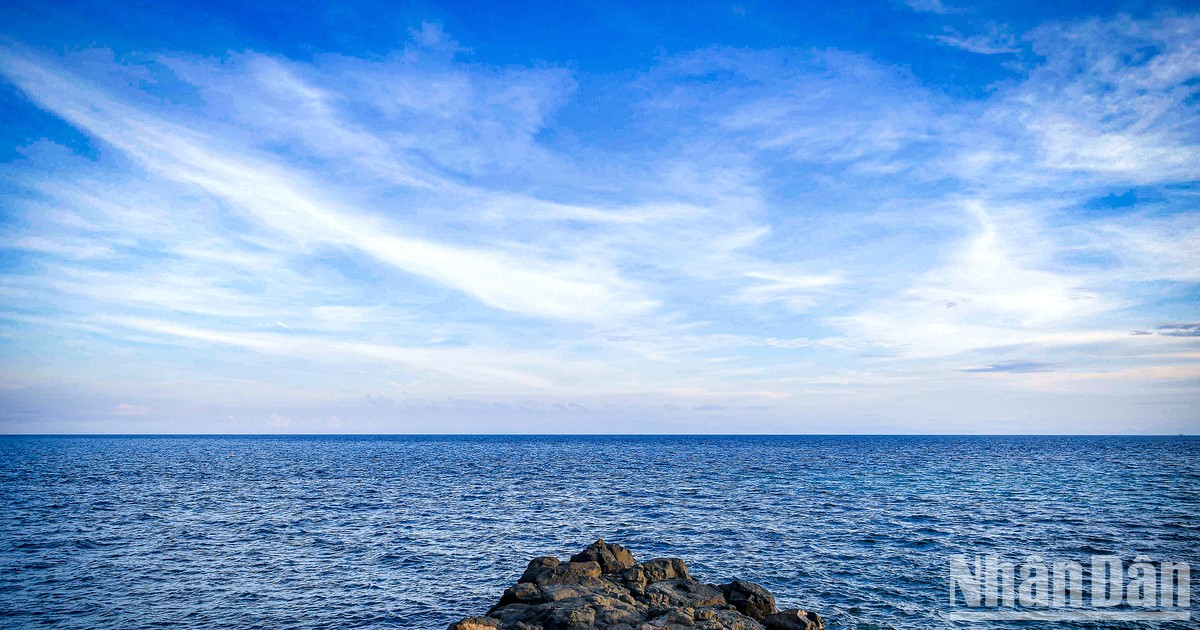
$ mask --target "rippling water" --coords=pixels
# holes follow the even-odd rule
[[[568,555],[599,537],[622,543],[640,558],[683,556],[701,580],[750,579],[770,588],[782,603],[817,610],[836,628],[947,627],[949,554],[994,552],[1017,561],[1034,552],[1049,559],[1080,560],[1098,552],[1200,563],[1200,438],[946,437],[10,437],[0,440],[0,626],[136,627],[153,625],[443,628],[455,618],[484,611],[535,555]]]

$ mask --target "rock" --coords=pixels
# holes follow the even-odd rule
[[[648,583],[644,568],[640,565],[636,565],[627,569],[616,576],[625,587],[629,589],[631,593],[637,596],[642,596]]]
[[[681,560],[677,558],[656,558],[641,564],[640,566],[644,573],[647,583],[673,579],[691,579],[685,563]]]
[[[595,625],[595,611],[592,607],[588,606],[586,601],[581,599],[565,600],[562,605],[541,610],[538,615],[532,620],[540,623],[549,630],[591,630]]]
[[[767,616],[764,620],[766,630],[824,630],[825,626],[823,619],[813,612],[796,609],[791,609]]]
[[[591,599],[596,611],[596,628],[613,628],[625,626],[637,626],[645,619],[645,607],[631,598],[627,601],[607,598],[603,596],[596,596]]]
[[[523,620],[530,618],[536,613],[530,612],[534,607],[522,604],[511,604],[491,611],[487,615],[499,621],[499,628],[525,628]]]
[[[593,561],[580,562],[572,561],[557,566],[541,573],[536,577],[535,582],[540,586],[559,584],[577,584],[587,578],[599,578],[601,574],[600,565]]]
[[[728,603],[725,595],[719,588],[689,579],[674,579],[655,582],[647,587],[644,599],[652,605],[664,605],[672,607],[698,607],[718,605]]]
[[[448,630],[493,630],[501,627],[501,622],[495,619],[487,617],[469,617],[450,625]]]
[[[714,615],[712,620],[701,623],[697,623],[697,628],[701,630],[764,630],[764,626],[760,623],[733,610],[721,609],[714,609]]]
[[[606,574],[625,570],[637,564],[631,552],[618,544],[609,544],[600,539],[578,554],[576,554],[570,558],[570,562],[579,562],[594,561],[599,564],[602,572]]]
[[[694,609],[688,608],[681,609],[665,608],[658,609],[652,609],[649,615],[651,618],[650,625],[657,628],[663,627],[684,626],[695,626],[694,613]]]
[[[540,590],[536,585],[526,582],[518,582],[517,584],[507,589],[501,597],[500,601],[488,612],[490,613],[498,609],[514,603],[519,603],[530,605],[541,603],[545,598]]]
[[[524,573],[518,581],[521,582],[535,582],[538,575],[545,571],[554,569],[561,563],[557,558],[542,556],[534,559],[530,561]]]
[[[659,558],[638,564],[631,553],[622,546],[598,541],[566,562],[550,557],[539,557],[531,561],[517,583],[505,590],[498,601],[484,617],[469,617],[449,626],[451,630],[765,630],[762,621],[766,619],[767,629],[802,628],[809,630],[823,630],[824,624],[816,614],[796,610],[775,614],[774,597],[759,585],[739,580],[719,587],[692,579],[685,562],[676,558]]]
[[[728,600],[739,612],[760,622],[766,617],[777,612],[774,597],[765,588],[753,583],[736,580],[723,588]]]

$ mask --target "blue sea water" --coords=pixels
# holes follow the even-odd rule
[[[1033,553],[1048,559],[1086,562],[1092,554],[1118,554],[1127,562],[1138,554],[1200,566],[1200,437],[708,437],[358,436],[318,437],[0,437],[0,627],[384,627],[441,629],[456,618],[485,611],[534,556],[572,554],[599,537],[624,544],[639,558],[684,557],[697,578],[714,583],[739,578],[762,583],[782,604],[819,611],[833,628],[1048,627],[1029,623],[988,624],[949,621],[949,555],[995,553],[1018,562]],[[1161,627],[1197,627],[1194,622]]]

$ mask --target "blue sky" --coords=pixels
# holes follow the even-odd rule
[[[1200,15],[1186,4],[913,1],[873,3],[581,3],[555,8],[540,4],[302,3],[284,13],[264,3],[7,3],[0,14],[0,432],[1195,433],[1200,426]]]

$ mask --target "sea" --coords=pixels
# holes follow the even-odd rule
[[[968,608],[960,591],[952,604],[951,558],[995,558],[1014,563],[1019,584],[1026,566],[1076,562],[1089,567],[1093,556],[1118,556],[1124,571],[1138,556],[1200,567],[1200,437],[732,436],[0,436],[0,627],[135,628],[446,628],[453,620],[486,611],[535,555],[569,556],[597,539],[623,544],[639,559],[683,557],[697,579],[716,584],[737,578],[759,583],[774,593],[780,606],[817,611],[831,628],[1200,628],[1200,609],[1187,621],[962,621],[954,615]],[[1126,603],[1110,610],[1139,611]]]

